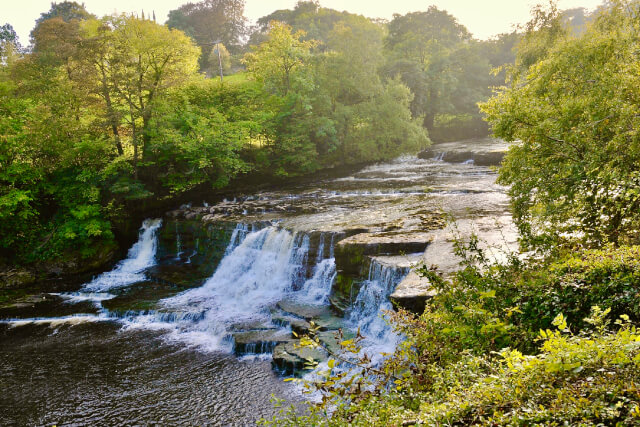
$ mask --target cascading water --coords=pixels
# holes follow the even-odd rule
[[[227,247],[225,251],[225,256],[229,255],[245,238],[250,231],[252,231],[252,225],[247,224],[239,223],[234,230],[230,239],[229,245]]]
[[[154,265],[157,246],[156,232],[161,226],[163,222],[159,219],[148,220],[144,221],[139,233],[139,239],[130,249],[128,253],[128,258],[120,262],[114,269],[99,276],[84,286],[82,291],[97,292],[104,292],[109,290],[127,286],[145,279],[144,270]]]
[[[355,301],[348,314],[349,322],[354,329],[359,328],[362,334],[366,337],[363,348],[369,354],[390,353],[394,351],[399,338],[384,319],[384,311],[388,311],[393,309],[389,296],[395,289],[397,285],[409,272],[409,268],[401,268],[385,265],[373,259],[370,266],[368,280],[363,283]]]
[[[182,249],[181,238],[179,230],[179,224],[177,220],[175,222],[176,246],[176,253],[175,260],[180,260],[180,258],[182,254]]]
[[[301,302],[309,304],[318,305],[327,304],[333,283],[336,277],[335,258],[329,258],[323,259],[315,266],[313,276],[308,280],[304,284],[300,290],[296,295],[296,299]]]
[[[197,321],[186,321],[178,322],[172,336],[211,350],[231,350],[228,335],[233,325],[250,322],[269,322],[269,307],[293,293],[304,284],[306,262],[309,249],[309,237],[303,234],[297,234],[272,226],[257,231],[249,232],[246,226],[238,226],[231,239],[227,253],[211,278],[206,281],[203,286],[164,300],[162,304],[166,310],[202,313],[201,317],[193,316]]]

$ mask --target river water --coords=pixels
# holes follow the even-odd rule
[[[175,214],[143,222],[138,242],[130,249],[128,256],[111,270],[78,287],[71,286],[54,294],[38,294],[19,308],[0,310],[0,425],[65,425],[180,424],[245,425],[275,414],[270,395],[298,404],[303,398],[296,389],[282,381],[285,371],[272,368],[271,352],[289,342],[293,326],[314,317],[332,328],[362,329],[367,337],[366,347],[371,353],[392,351],[398,339],[382,319],[381,310],[392,309],[388,297],[410,269],[373,258],[356,294],[349,296],[349,308],[338,314],[328,308],[337,273],[334,251],[338,239],[357,232],[415,235],[433,233],[433,219],[444,212],[462,220],[508,218],[505,190],[495,184],[495,175],[489,167],[475,165],[472,158],[460,163],[447,163],[442,154],[426,159],[409,156],[365,168],[349,176],[302,184],[281,190],[242,195],[212,206],[191,208],[200,213],[194,227],[210,230],[207,238],[188,238]],[[472,150],[486,150],[500,144],[490,139],[471,144]]]

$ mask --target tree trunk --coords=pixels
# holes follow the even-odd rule
[[[149,124],[151,117],[151,113],[146,111],[142,115],[143,120],[142,137],[143,142],[142,147],[142,158],[144,161],[147,157],[147,149],[151,138],[149,134]]]
[[[138,181],[138,143],[137,138],[138,140],[137,130],[133,113],[131,113],[132,133],[132,139],[134,151],[133,158],[134,179]]]
[[[122,145],[119,134],[118,123],[115,112],[113,109],[111,99],[109,94],[107,90],[105,90],[104,95],[107,107],[108,120],[112,129],[112,133],[113,133],[117,150],[119,155],[123,155],[124,154]]]

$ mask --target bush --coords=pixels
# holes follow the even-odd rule
[[[553,261],[539,260],[522,261],[512,254],[504,265],[491,265],[474,236],[466,245],[457,244],[457,253],[463,257],[463,267],[451,281],[445,280],[432,269],[419,269],[439,292],[419,317],[402,310],[390,314],[392,326],[406,338],[381,366],[372,366],[369,359],[360,353],[359,339],[341,341],[342,349],[325,368],[317,370],[317,378],[303,382],[307,390],[321,396],[321,400],[311,403],[309,413],[303,416],[290,411],[284,418],[269,421],[278,425],[459,425],[464,424],[499,425],[603,425],[640,425],[640,334],[633,323],[638,319],[638,267],[640,263],[640,247],[627,247],[580,251]],[[313,336],[303,340],[304,345],[316,346],[321,344]],[[618,318],[613,324],[607,319]]]

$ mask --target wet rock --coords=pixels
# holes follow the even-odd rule
[[[30,271],[22,269],[17,269],[15,268],[10,270],[0,271],[0,289],[16,289],[24,287],[33,283],[36,281],[36,276]]]
[[[422,159],[432,159],[436,158],[449,163],[469,163],[478,166],[499,166],[504,158],[505,152],[475,153],[470,151],[452,152],[439,152],[434,149],[428,149],[418,154],[418,157]]]
[[[366,264],[353,275],[345,274],[344,272],[340,272],[336,275],[336,279],[333,285],[329,300],[332,307],[340,316],[343,316],[347,309],[351,306],[359,291],[362,283],[366,279],[371,259],[366,257]]]
[[[428,279],[419,277],[413,270],[397,286],[394,292],[390,295],[390,299],[395,305],[417,314],[422,314],[428,301],[436,295],[436,291],[432,288]]]
[[[16,319],[40,317],[54,317],[71,315],[76,314],[97,314],[97,308],[92,304],[88,302],[83,302],[75,304],[69,304],[64,299],[57,295],[42,293],[37,294],[29,294],[18,298],[0,308],[0,319]]]
[[[278,345],[290,342],[292,339],[288,332],[280,330],[260,330],[256,331],[240,332],[233,334],[234,344],[234,353],[238,356],[250,354],[258,354],[271,353]]]
[[[309,359],[315,362],[319,363],[327,359],[328,354],[323,348],[300,348],[298,340],[279,344],[274,348],[272,363],[273,367],[284,375],[291,375],[305,370],[305,365]]]
[[[160,279],[185,286],[201,285],[204,280],[212,275],[224,255],[236,223],[228,221],[214,221],[203,224],[204,221],[166,218],[158,233],[157,257],[160,266],[152,268],[151,275]]]
[[[406,254],[424,252],[431,241],[431,236],[427,233],[397,232],[399,233],[362,233],[340,241],[336,246],[336,261],[338,264],[338,257],[343,254],[348,254],[354,252],[364,255],[391,255]]]
[[[281,310],[286,313],[308,321],[312,320],[316,318],[327,317],[334,316],[330,308],[325,306],[321,306],[301,304],[294,301],[284,300],[277,303],[277,307]]]
[[[329,352],[335,355],[338,355],[342,353],[342,348],[340,345],[341,340],[346,340],[351,339],[355,337],[354,333],[348,330],[342,330],[342,337],[339,332],[334,330],[319,332],[317,336],[322,346],[326,348]]]
[[[308,334],[311,326],[310,323],[303,319],[280,312],[280,313],[272,315],[272,320],[273,324],[282,327],[289,327],[293,333],[294,332],[299,335],[303,335]]]
[[[418,157],[422,159],[435,159],[451,163],[463,163],[467,162],[479,166],[496,166],[500,165],[508,148],[508,144],[491,138],[485,138],[476,140],[460,141],[449,143],[436,144],[419,153]]]
[[[331,314],[329,315],[324,315],[314,318],[312,321],[319,327],[320,331],[334,331],[344,327],[344,319]]]
[[[417,233],[385,233],[381,234],[365,233],[359,234],[340,241],[335,248],[336,267],[340,278],[335,285],[344,295],[347,289],[344,283],[348,283],[350,288],[357,280],[367,279],[370,262],[369,257],[375,255],[392,255],[417,253],[425,251],[431,241],[431,235],[427,233],[415,232]]]
[[[279,329],[274,324],[270,323],[266,323],[262,321],[245,321],[247,322],[242,322],[234,324],[229,329],[235,332],[242,332],[261,331],[272,330]]]

